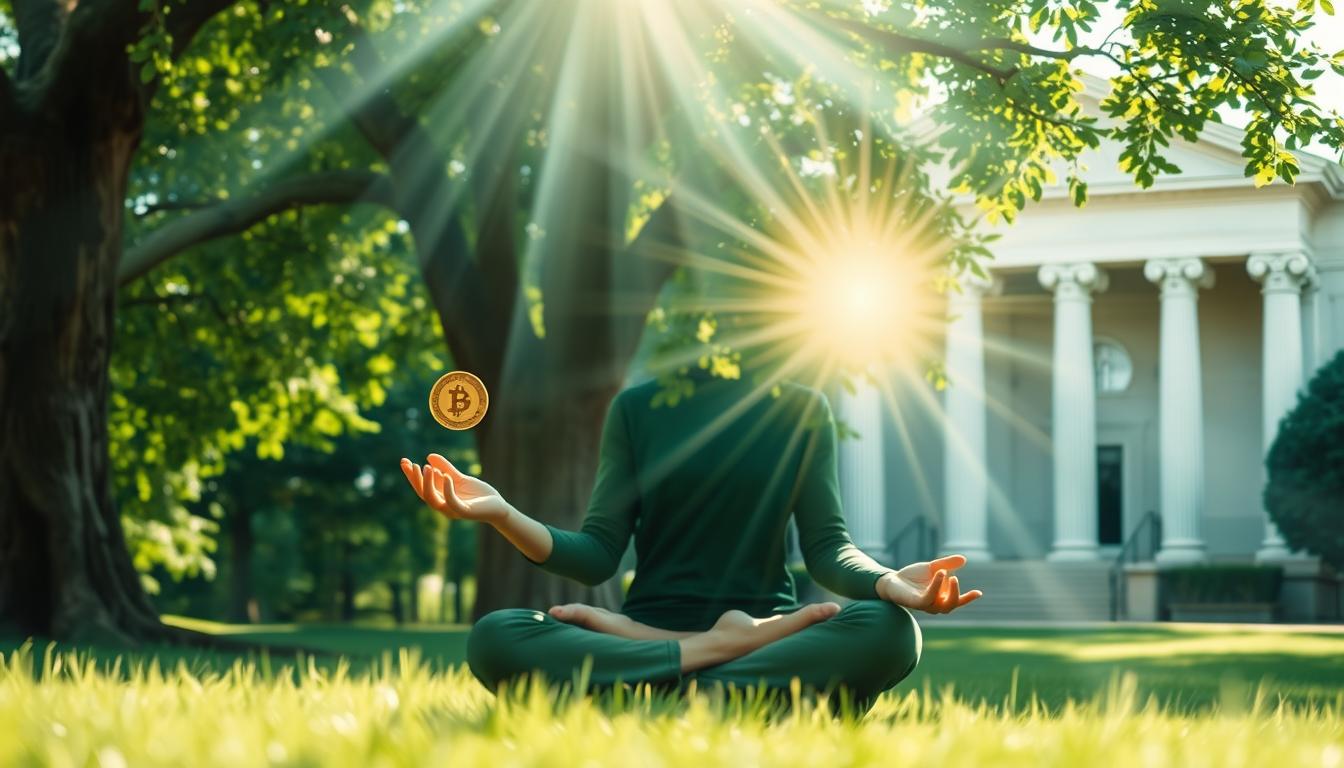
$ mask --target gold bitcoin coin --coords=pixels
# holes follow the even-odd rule
[[[485,387],[478,377],[466,371],[454,371],[441,376],[432,388],[429,400],[429,408],[436,421],[446,428],[453,430],[465,430],[476,426],[483,418],[488,408],[489,398]]]

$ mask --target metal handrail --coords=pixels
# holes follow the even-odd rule
[[[887,556],[894,561],[900,560],[900,549],[912,534],[915,538],[915,561],[932,559],[936,550],[939,529],[936,521],[924,514],[917,514],[908,521],[888,542],[886,548]]]
[[[1162,522],[1159,514],[1155,511],[1150,510],[1143,515],[1123,543],[1114,561],[1110,572],[1111,600],[1111,620],[1119,620],[1126,598],[1127,583],[1125,577],[1124,568],[1127,563],[1140,561],[1140,545],[1143,540],[1141,536],[1146,530],[1149,534],[1149,559],[1153,558],[1160,547]]]

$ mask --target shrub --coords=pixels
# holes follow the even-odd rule
[[[1162,571],[1169,603],[1277,603],[1282,582],[1283,569],[1278,566],[1248,565],[1204,565],[1172,568]]]
[[[1344,569],[1344,350],[1314,375],[1295,407],[1282,420],[1275,440],[1267,456],[1268,481],[1264,493],[1265,507],[1290,547],[1317,555],[1337,569]]]

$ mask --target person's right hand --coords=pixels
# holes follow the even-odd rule
[[[418,465],[406,458],[401,459],[401,467],[413,489],[428,506],[450,518],[492,523],[502,520],[509,514],[510,506],[496,490],[484,481],[461,472],[445,458],[438,454],[430,454],[425,465]]]
[[[883,599],[898,605],[931,613],[948,613],[981,597],[983,592],[974,589],[962,595],[957,577],[951,573],[966,564],[966,558],[959,554],[952,554],[927,562],[918,562],[884,575],[877,581],[877,594]]]

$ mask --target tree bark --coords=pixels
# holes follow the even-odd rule
[[[387,580],[387,585],[390,592],[390,612],[395,624],[399,626],[405,622],[405,609],[403,601],[403,591],[402,586],[396,577]]]
[[[234,503],[229,512],[230,546],[230,620],[239,623],[250,623],[258,620],[252,575],[253,553],[252,512],[249,500],[245,498],[242,488],[243,482],[235,483],[233,498]]]
[[[342,552],[340,569],[340,589],[339,618],[343,621],[349,622],[354,620],[356,616],[355,598],[356,594],[356,583],[353,572],[353,567],[351,561],[351,547],[348,541],[342,544]]]
[[[107,430],[108,378],[128,171],[143,129],[145,97],[127,54],[149,16],[134,0],[64,3],[53,0],[16,0],[12,3],[21,56],[13,78],[0,74],[0,326],[0,623],[23,632],[67,639],[121,642],[165,637],[203,639],[196,634],[162,626],[131,563],[111,491]],[[168,22],[179,54],[202,24],[235,0],[202,0]]]
[[[405,590],[408,600],[406,613],[409,621],[417,624],[420,620],[420,608],[419,601],[420,597],[419,580],[413,572],[408,578],[405,586]]]
[[[12,114],[0,141],[0,317],[0,620],[28,633],[76,639],[127,641],[155,636],[164,632],[131,564],[110,487],[107,424],[109,386],[108,369],[114,326],[116,279],[128,169],[141,132],[143,109],[131,90],[129,71],[113,68],[87,84],[89,99]]]
[[[554,390],[554,397],[527,398],[515,390],[502,392],[492,402],[489,427],[478,434],[482,465],[489,481],[516,507],[536,519],[572,529],[577,528],[586,509],[597,466],[598,443],[605,411],[620,382],[602,389],[585,392]],[[477,576],[473,620],[499,608],[516,607],[543,609],[558,603],[575,601],[614,607],[620,597],[613,581],[591,588],[550,574],[528,562],[509,542],[491,528],[478,531]]]
[[[543,225],[547,247],[540,264],[544,331],[539,338],[528,321],[526,301],[517,301],[490,411],[476,435],[485,477],[524,513],[563,528],[578,529],[586,512],[597,469],[601,430],[609,403],[623,385],[649,311],[673,267],[669,262],[649,259],[641,246],[657,240],[662,247],[684,240],[676,209],[665,202],[630,248],[624,241],[633,180],[619,164],[652,138],[630,133],[621,120],[626,113],[609,102],[610,96],[598,86],[587,96],[593,120],[555,152],[560,159],[545,174],[553,174],[551,194],[566,194],[565,201]],[[579,601],[609,607],[619,604],[618,578],[592,588],[556,577],[532,565],[494,530],[480,531],[474,618],[504,607],[544,608],[559,602]],[[602,83],[600,71],[585,82]],[[499,255],[478,250],[478,254],[498,259]]]

